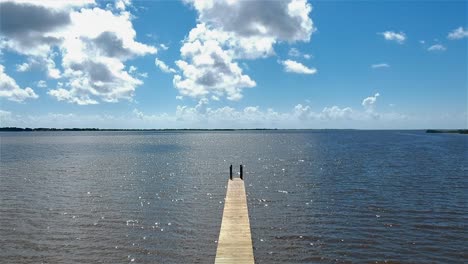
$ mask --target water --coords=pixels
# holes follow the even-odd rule
[[[402,263],[462,263],[468,261],[468,208],[468,159],[467,136],[447,134],[426,134],[422,131],[241,131],[237,132],[46,132],[0,133],[0,196],[0,263],[214,263],[230,163],[238,172],[238,164],[245,164],[245,177],[255,259],[257,263],[364,263],[392,261]]]

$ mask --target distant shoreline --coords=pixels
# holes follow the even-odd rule
[[[220,131],[218,132],[227,131],[269,131],[288,130],[292,131],[301,130],[328,131],[351,131],[368,130],[372,131],[385,130],[415,130],[426,131],[426,133],[443,133],[464,134],[468,134],[468,129],[289,129],[267,128],[257,128],[235,129],[227,129],[223,128],[215,129],[188,129],[190,128],[172,129],[167,128],[165,129],[112,129],[90,128],[31,128],[9,127],[0,127],[0,132],[50,132],[73,131],[96,131],[113,132],[124,131],[132,132],[130,131],[139,132],[161,132],[168,131],[166,132],[177,131],[191,131],[195,132],[200,131],[214,131],[212,132]]]
[[[433,129],[426,130],[426,133],[447,133],[464,134],[468,134],[468,129],[450,129],[452,130],[446,129],[448,130],[442,129],[438,130],[434,129]]]
[[[8,127],[0,127],[0,132],[27,132],[58,131],[231,131],[254,130],[279,130],[275,128],[273,129],[262,128],[246,129],[182,129],[126,129],[111,129],[89,128],[30,128]]]

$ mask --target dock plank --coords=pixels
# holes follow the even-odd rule
[[[240,179],[236,178],[232,180],[229,180],[227,190],[223,215],[216,256],[215,264],[225,264],[234,263],[241,264],[245,263],[252,264],[254,263],[254,259],[248,211],[244,181]]]

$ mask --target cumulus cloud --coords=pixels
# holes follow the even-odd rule
[[[18,102],[22,102],[27,99],[35,99],[39,97],[29,86],[23,89],[19,87],[15,80],[4,72],[4,66],[0,64],[0,97],[6,98],[8,100]]]
[[[147,78],[148,77],[148,73],[146,72],[139,72],[137,67],[132,65],[129,68],[128,72],[133,76],[135,76],[135,75],[143,78]]]
[[[25,72],[30,70],[31,66],[30,64],[25,62],[26,63],[18,64],[16,66],[16,70],[19,72]]]
[[[93,104],[99,101],[116,102],[122,99],[132,100],[135,89],[144,82],[126,70],[125,62],[133,57],[157,53],[157,48],[135,41],[136,33],[131,22],[132,16],[125,8],[131,5],[130,0],[116,2],[117,13],[96,7],[94,1],[33,1],[1,2],[2,22],[0,42],[0,47],[28,56],[28,61],[18,66],[18,70],[28,70],[32,67],[38,66],[45,69],[49,78],[63,79],[64,86],[58,89],[50,90],[49,94],[62,101],[80,104]],[[60,61],[61,71],[56,66],[56,61]],[[22,19],[27,22],[17,23]]]
[[[385,63],[381,63],[377,64],[373,64],[372,63],[371,68],[375,69],[384,68],[389,68],[390,66],[389,64]]]
[[[282,112],[269,108],[262,108],[258,106],[249,106],[237,109],[228,106],[211,109],[206,98],[202,98],[193,106],[179,104],[173,113],[148,113],[135,109],[129,113],[120,116],[108,115],[82,115],[62,113],[51,113],[44,115],[15,115],[8,111],[0,110],[0,120],[2,126],[43,127],[89,127],[112,128],[368,128],[403,127],[402,122],[408,121],[408,116],[394,112],[384,113],[355,110],[349,107],[332,106],[314,111],[310,105],[297,104],[290,109]],[[421,120],[419,117],[410,121],[405,127],[415,127],[415,121]],[[458,117],[453,120],[465,120]]]
[[[90,97],[96,97],[106,102],[116,102],[122,99],[131,100],[137,86],[141,85],[143,82],[125,70],[125,61],[136,56],[156,53],[156,48],[135,41],[136,33],[130,20],[130,13],[122,12],[117,15],[108,10],[95,9],[84,9],[71,14],[72,26],[65,34],[63,49],[63,58],[64,76],[69,79],[66,85],[69,89],[67,95],[58,97],[56,95],[64,95],[63,91],[51,92],[49,94],[57,97],[57,99],[80,104],[93,103],[98,102]]]
[[[45,70],[47,74],[47,77],[54,79],[58,79],[61,77],[61,73],[59,69],[57,69],[56,64],[54,60],[54,57],[58,54],[54,53],[53,53],[45,57],[28,57],[27,62],[23,62],[22,64],[17,64],[15,69],[19,72],[26,72],[30,71],[34,68]]]
[[[43,1],[44,3],[37,1],[2,1],[0,4],[0,16],[1,20],[0,34],[7,39],[2,39],[2,46],[14,50],[21,52],[23,54],[41,56],[50,52],[52,45],[60,43],[60,39],[50,33],[66,26],[71,23],[69,11],[69,7],[65,6],[60,6],[52,7],[48,5],[50,1]],[[76,2],[78,6],[84,4]]]
[[[302,74],[313,74],[317,73],[317,70],[314,68],[310,68],[306,66],[301,63],[291,60],[284,60],[286,61],[281,61],[281,63],[283,66],[285,71],[288,72]]]
[[[172,68],[171,68],[164,63],[164,62],[156,58],[155,60],[155,64],[159,69],[165,73],[176,73],[176,70]]]
[[[199,102],[196,107],[182,106],[178,106],[174,118],[177,122],[181,122],[187,124],[192,127],[201,125],[204,127],[224,127],[228,128],[243,127],[257,128],[262,127],[272,127],[281,126],[287,123],[291,124],[296,122],[299,119],[295,115],[294,111],[281,113],[271,109],[262,109],[257,106],[248,106],[242,109],[238,110],[231,107],[209,108],[205,106],[201,108]],[[310,117],[305,117],[303,118],[309,120]]]
[[[447,38],[453,40],[459,39],[466,38],[468,37],[468,30],[467,30],[462,27],[458,27],[448,34]]]
[[[229,107],[210,108],[207,103],[206,99],[202,99],[194,106],[177,106],[175,114],[163,114],[159,115],[147,114],[137,110],[133,111],[134,116],[147,122],[155,122],[164,120],[166,126],[199,128],[197,127],[212,128],[257,128],[261,127],[270,128],[308,128],[327,127],[331,128],[338,127],[369,127],[369,124],[381,121],[381,124],[386,124],[390,121],[400,121],[405,120],[407,116],[394,112],[384,113],[354,110],[350,107],[329,106],[315,112],[310,105],[297,104],[289,110],[280,112],[270,108],[264,109],[258,106],[250,106],[240,109],[236,109]]]
[[[71,22],[68,12],[62,10],[52,9],[42,6],[35,5],[32,3],[26,3],[2,1],[0,4],[0,11],[2,26],[0,30],[1,33],[7,36],[22,35],[27,35],[37,33],[46,33],[62,26],[69,24]]]
[[[380,117],[380,116],[375,110],[376,103],[377,101],[377,97],[381,96],[379,95],[381,94],[377,93],[373,96],[370,96],[364,99],[363,98],[362,105],[364,107],[366,114],[367,114],[373,118],[376,119]]]
[[[195,107],[183,106],[178,106],[174,117],[177,121],[192,125],[201,124],[210,127],[226,127],[226,123],[230,127],[291,127],[308,128],[320,126],[327,127],[341,126],[344,124],[355,124],[365,122],[373,121],[380,118],[387,120],[395,120],[404,119],[406,116],[395,113],[377,113],[372,107],[375,103],[376,98],[378,94],[373,97],[364,99],[365,111],[358,111],[354,110],[350,107],[328,106],[319,111],[314,111],[310,105],[297,104],[290,111],[280,112],[270,108],[266,109],[262,109],[258,106],[249,106],[239,110],[229,107],[213,108],[209,108],[206,101],[200,101]],[[164,117],[170,117],[169,114]],[[372,111],[368,110],[372,108]]]
[[[253,87],[257,84],[248,76],[243,74],[241,69],[238,64],[233,59],[232,53],[228,50],[222,48],[219,39],[227,35],[222,32],[214,32],[207,28],[206,24],[199,24],[196,28],[191,31],[188,38],[181,49],[182,60],[176,61],[176,64],[181,71],[181,75],[175,75],[173,81],[174,85],[183,96],[196,97],[201,97],[213,94],[220,97],[225,96],[230,100],[239,100],[242,96],[242,89]]]
[[[186,2],[192,5],[198,13],[198,25],[191,30],[181,49],[181,59],[175,63],[182,73],[174,76],[173,83],[182,95],[192,97],[202,97],[212,95],[216,97],[226,97],[230,100],[237,100],[241,98],[243,89],[253,87],[257,84],[249,76],[244,74],[237,61],[241,59],[253,59],[267,57],[274,54],[273,45],[280,41],[292,43],[298,41],[309,41],[314,29],[312,21],[308,16],[313,8],[304,0],[258,1],[233,1],[223,0],[217,1],[195,0],[187,0]]]
[[[129,0],[117,0],[119,1],[115,1],[115,8],[117,8],[117,9],[122,11],[126,9],[128,7],[126,6],[131,6],[131,1]]]
[[[37,87],[42,88],[47,88],[47,82],[44,80],[39,80],[37,83]]]
[[[79,8],[90,5],[94,5],[94,1],[79,0],[73,1],[42,1],[28,0],[8,1],[0,1],[0,37],[0,48],[14,51],[24,55],[33,56],[29,59],[39,60],[50,57],[54,47],[58,46],[63,40],[54,33],[57,31],[62,30],[66,27],[71,24],[70,14],[74,8]]]
[[[77,96],[68,90],[62,88],[58,88],[56,89],[50,90],[49,89],[48,94],[54,97],[59,101],[66,101],[72,103],[78,104],[79,105],[83,105],[98,104],[97,100],[90,99],[88,95]]]
[[[33,1],[35,0],[27,1],[4,1],[0,2],[0,49],[10,50],[29,56],[27,61],[17,66],[17,71],[28,71],[35,67],[46,70],[49,78],[60,78],[60,72],[56,67],[54,60],[55,55],[54,48],[62,43],[62,39],[53,33],[64,28],[71,23],[70,14],[72,7],[81,7],[92,3],[92,1]]]
[[[377,101],[377,97],[381,95],[378,93],[377,92],[374,96],[370,96],[364,99],[363,98],[362,105],[362,106],[367,107],[365,108],[373,106],[376,102]]]
[[[310,106],[306,105],[298,104],[294,107],[293,112],[293,116],[297,117],[300,120],[306,120],[312,117],[313,115],[313,113]]]
[[[325,107],[322,111],[321,115],[319,116],[323,119],[330,119],[334,120],[341,119],[352,119],[353,110],[349,107],[347,107],[341,108],[337,106],[333,106],[331,107]]]
[[[403,44],[406,39],[406,37],[405,33],[402,32],[387,31],[379,33],[377,33],[383,36],[385,40],[394,41],[400,44]]]
[[[445,51],[446,49],[446,47],[440,44],[436,44],[431,46],[426,50],[431,51]]]
[[[312,9],[311,5],[304,0],[270,1],[233,1],[225,0],[217,1],[195,0],[189,0],[185,2],[191,2],[199,13],[199,20],[206,23],[211,24],[228,32],[232,32],[241,37],[268,37],[291,42],[298,41],[308,41],[314,29],[312,21],[308,16]]]

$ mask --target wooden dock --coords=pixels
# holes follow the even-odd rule
[[[225,202],[221,227],[216,255],[215,264],[220,264],[235,263],[240,264],[247,263],[252,264],[254,263],[254,259],[251,235],[246,196],[244,181],[240,179],[236,178],[232,180],[229,180]]]

